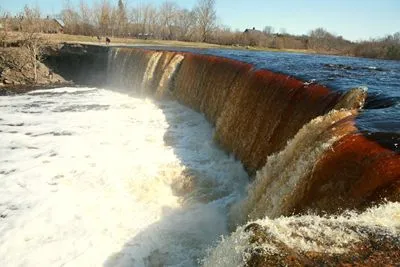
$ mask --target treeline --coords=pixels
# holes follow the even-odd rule
[[[199,0],[196,5],[191,10],[180,8],[175,2],[169,1],[165,1],[158,7],[151,4],[140,4],[135,7],[129,9],[124,1],[118,0],[115,6],[108,0],[103,1],[90,6],[82,0],[77,8],[67,3],[61,13],[61,18],[65,24],[65,33],[75,34],[125,37],[148,38],[168,40],[197,41],[210,42],[212,35],[217,28],[216,19],[215,0]]]
[[[25,6],[22,12],[21,12],[16,16],[12,16],[6,12],[0,13],[0,29],[3,36],[9,31],[27,32],[48,33],[56,33],[59,28],[59,26],[54,20],[49,18],[45,19],[42,18],[40,10],[38,7],[32,8]]]
[[[306,35],[297,36],[287,33],[285,29],[274,30],[270,25],[261,30],[253,28],[233,31],[230,27],[218,24],[215,7],[215,0],[200,0],[190,9],[182,8],[173,1],[166,1],[158,6],[151,4],[140,4],[129,8],[124,0],[103,0],[90,6],[85,1],[81,0],[78,6],[73,6],[67,1],[58,17],[63,23],[63,32],[76,35],[100,36],[151,39],[174,40],[198,42],[205,42],[233,46],[274,48],[275,49],[292,49],[311,50],[321,53],[388,59],[400,59],[400,32],[378,39],[359,42],[352,42],[329,32],[322,28],[313,29]],[[26,6],[16,21],[20,24],[14,24],[14,28],[22,31],[30,25],[35,25],[43,32],[51,32],[55,29],[50,20],[40,22],[40,8],[30,8]],[[7,16],[3,13],[3,21]]]
[[[373,58],[390,59],[400,60],[400,32],[394,33],[396,34],[386,36],[386,37],[378,39],[373,39],[369,41],[365,41],[355,44],[353,51],[353,56]]]
[[[337,37],[320,28],[312,31],[309,36],[297,36],[286,33],[286,29],[280,29],[279,33],[274,32],[273,26],[266,26],[262,31],[257,29],[237,30],[233,31],[230,27],[218,24],[215,7],[215,0],[199,0],[191,10],[182,8],[174,2],[170,1],[163,2],[160,6],[149,4],[140,4],[130,9],[123,1],[119,0],[113,5],[108,0],[104,0],[91,6],[82,1],[75,7],[67,3],[61,13],[61,17],[65,24],[65,33],[76,34],[142,38],[146,39],[150,38],[166,40],[197,41],[226,45],[239,46],[253,46],[280,49],[310,49],[332,53],[349,54],[351,43],[341,37]]]

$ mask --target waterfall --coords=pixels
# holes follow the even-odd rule
[[[162,53],[160,52],[156,52],[152,54],[151,54],[150,58],[148,61],[146,69],[144,74],[142,83],[141,86],[142,92],[143,94],[148,87],[150,81],[152,81],[154,73],[154,71],[162,55]]]
[[[184,58],[182,55],[178,54],[174,56],[170,62],[165,68],[160,80],[159,84],[155,93],[155,96],[159,98],[165,96],[165,93],[168,88],[169,83],[170,85],[170,80],[172,76],[175,72],[177,68]]]
[[[310,182],[312,172],[315,164],[332,145],[336,141],[349,132],[354,131],[354,127],[349,127],[344,122],[340,125],[339,121],[344,120],[355,114],[350,111],[338,111],[335,110],[325,115],[317,117],[303,127],[296,135],[293,139],[289,141],[285,149],[268,157],[266,165],[257,172],[256,178],[249,189],[248,194],[248,198],[238,205],[237,209],[242,210],[236,216],[242,220],[240,223],[246,222],[248,218],[253,220],[267,216],[270,218],[274,218],[284,215],[290,215],[293,211],[293,207],[302,196],[307,193],[307,187]],[[331,126],[336,123],[334,130]]]
[[[79,46],[53,60],[73,79],[95,87],[71,87],[35,90],[25,94],[0,97],[0,131],[5,141],[1,146],[0,182],[2,187],[0,214],[4,227],[0,227],[0,266],[7,266],[171,266],[286,266],[323,265],[332,266],[349,264],[375,266],[380,264],[397,266],[400,256],[400,156],[395,148],[399,139],[374,140],[361,122],[371,110],[363,110],[367,94],[364,88],[356,88],[340,93],[320,84],[304,82],[292,76],[256,68],[250,64],[215,56],[148,48]]]
[[[232,154],[241,161],[250,175],[256,174],[247,199],[237,206],[242,212],[234,211],[232,217],[241,217],[235,222],[244,222],[249,218],[255,219],[264,216],[277,217],[293,213],[301,213],[310,209],[320,212],[334,212],[343,208],[365,208],[385,197],[398,198],[396,186],[399,176],[400,157],[395,153],[366,138],[360,133],[355,124],[357,110],[363,107],[366,96],[365,89],[353,89],[345,93],[339,93],[319,84],[309,84],[290,76],[269,71],[255,69],[249,64],[214,56],[202,55],[185,52],[174,52],[127,48],[111,48],[110,67],[110,81],[119,81],[123,76],[126,81],[121,84],[128,90],[136,89],[158,98],[172,98],[204,114],[209,121],[215,128],[214,138],[224,150]]]

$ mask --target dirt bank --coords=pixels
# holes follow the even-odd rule
[[[10,47],[6,48],[0,48],[0,95],[16,93],[21,93],[40,87],[40,88],[47,87],[53,87],[63,85],[70,85],[73,83],[68,81],[63,77],[43,63],[38,60],[35,63],[37,67],[37,78],[35,81],[34,65],[24,49],[20,47]],[[45,50],[52,51],[57,51],[58,47],[56,46],[49,47]],[[45,53],[44,57],[46,57]]]

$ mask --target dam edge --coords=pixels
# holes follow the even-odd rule
[[[305,124],[317,117],[323,115],[336,108],[354,110],[361,108],[366,96],[359,92],[344,100],[345,96],[319,84],[309,86],[302,81],[286,75],[263,70],[257,70],[247,63],[211,55],[202,55],[193,53],[131,47],[108,47],[92,45],[64,45],[58,52],[48,56],[44,63],[65,78],[78,85],[91,86],[107,85],[110,89],[122,91],[126,93],[152,95],[157,98],[172,98],[189,107],[204,114],[208,120],[216,129],[215,138],[224,150],[231,153],[243,163],[250,175],[253,175],[265,165],[268,157],[284,149],[286,145]],[[398,154],[365,137],[357,128],[355,123],[356,113],[338,122],[329,130],[335,134],[345,130],[343,137],[333,143],[331,148],[316,162],[312,172],[307,174],[310,191],[289,210],[287,214],[303,212],[311,208],[320,212],[335,213],[338,209],[364,209],[384,199],[395,201],[399,201],[400,158]],[[264,120],[263,115],[277,111],[277,106],[286,108],[277,116]],[[111,54],[118,50],[123,61],[112,62]],[[152,56],[152,78],[144,77]],[[184,56],[171,71],[169,64],[178,56]],[[234,113],[219,120],[217,120],[222,113]],[[139,93],[131,90],[135,88],[143,87]],[[169,77],[163,76],[166,70],[171,72]],[[285,117],[293,118],[287,121],[279,119]],[[275,134],[267,129],[271,127],[275,129]],[[269,103],[276,104],[274,108],[269,107]],[[310,107],[314,107],[312,111],[306,111]],[[302,98],[306,102],[300,103]],[[164,87],[160,88],[161,81]],[[160,53],[154,58],[155,53]],[[334,185],[339,184],[340,188]]]

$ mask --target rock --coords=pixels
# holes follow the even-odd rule
[[[356,230],[363,233],[362,238],[357,242],[347,245],[347,252],[337,254],[323,251],[305,251],[290,247],[282,242],[274,236],[268,233],[268,229],[256,223],[252,223],[245,228],[245,232],[250,232],[249,243],[249,247],[245,252],[247,256],[246,266],[262,267],[273,266],[398,266],[400,258],[400,241],[398,237],[385,232],[377,232],[376,230],[360,229]],[[264,250],[269,245],[273,246],[278,250],[274,251]],[[304,241],[314,241],[310,239]]]
[[[4,79],[3,82],[5,84],[12,84],[13,82],[7,79]]]

